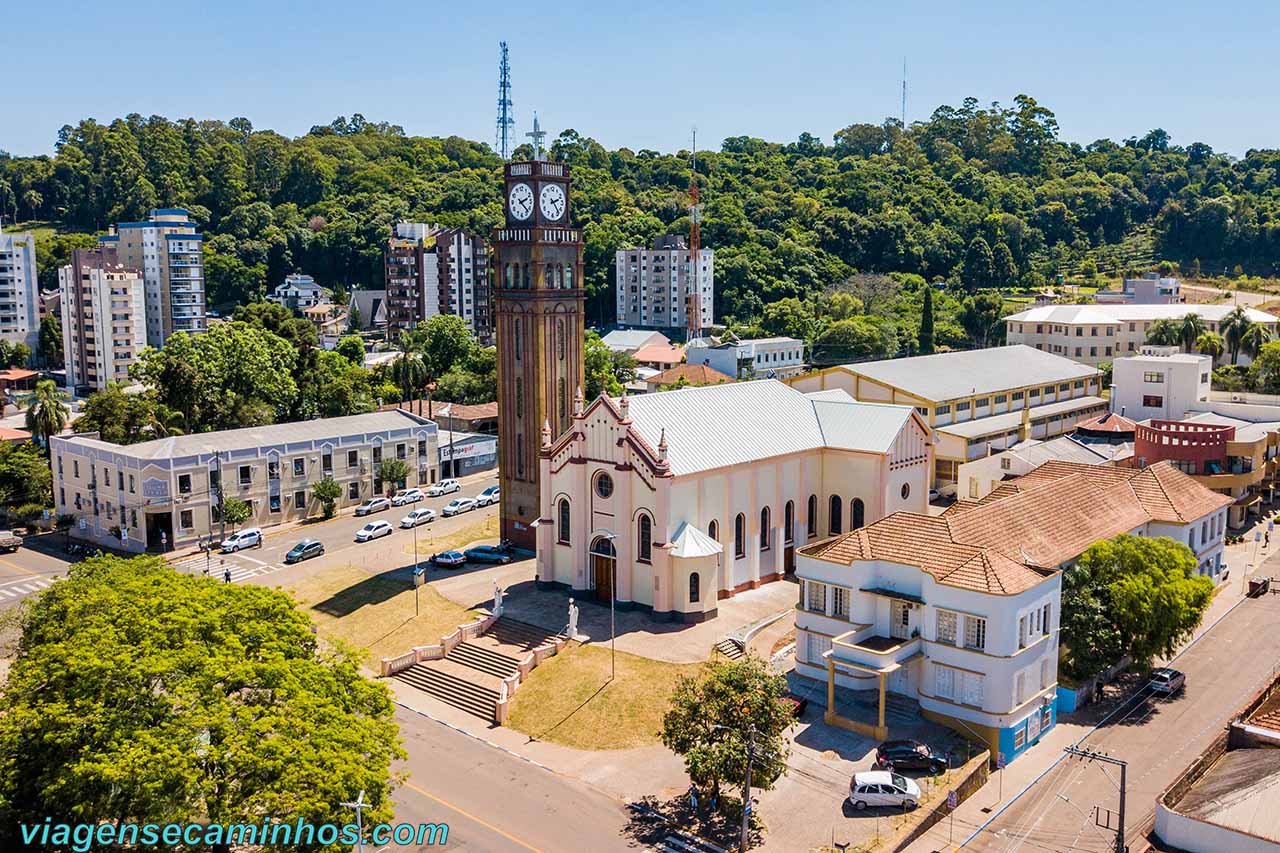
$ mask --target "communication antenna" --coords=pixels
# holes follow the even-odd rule
[[[907,127],[906,122],[907,94],[907,66],[906,59],[904,56],[903,64],[902,87],[901,122],[902,129],[905,131]]]
[[[499,84],[497,107],[495,150],[505,162],[510,156],[510,140],[515,123],[511,95],[510,68],[508,58],[508,45],[503,40],[500,44]]]
[[[691,340],[701,334],[701,302],[698,271],[700,264],[700,232],[701,208],[699,201],[699,188],[697,180],[696,126],[692,132],[692,141],[690,158],[691,172],[689,188],[690,204],[689,210],[690,214],[689,255],[690,259],[689,290],[686,307],[687,340]]]

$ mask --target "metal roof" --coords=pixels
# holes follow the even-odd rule
[[[610,332],[603,336],[602,342],[611,349],[637,349],[647,344],[655,335],[664,342],[669,343],[668,339],[659,332],[653,330],[633,329],[628,330],[618,329]]]
[[[998,347],[843,365],[850,372],[891,386],[928,401],[940,402],[974,395],[978,396],[1022,387],[1056,383],[1099,375],[1098,369],[1025,345]]]
[[[1237,307],[1229,304],[1178,303],[1174,304],[1133,305],[1056,305],[1040,306],[1005,317],[1005,321],[1075,323],[1115,323],[1141,321],[1152,321],[1158,319],[1179,319],[1190,313],[1198,314],[1207,321],[1219,322]],[[1276,316],[1251,308],[1243,309],[1252,322],[1274,324],[1278,321]]]
[[[682,475],[826,447],[873,452],[887,451],[913,412],[912,407],[874,403],[815,401],[779,380],[766,379],[653,393],[628,398],[632,427],[651,447],[657,448],[664,435],[668,449],[667,459],[673,474]]]
[[[332,418],[251,427],[232,430],[176,436],[128,445],[120,445],[74,435],[65,439],[69,444],[109,450],[133,458],[163,459],[327,440],[351,436],[420,428],[427,433],[436,432],[435,423],[400,410],[392,410]]]

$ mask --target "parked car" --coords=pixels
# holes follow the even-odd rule
[[[284,557],[284,563],[295,563],[321,555],[325,553],[325,547],[320,541],[312,539],[303,539],[288,551]]]
[[[429,486],[426,491],[426,495],[430,497],[438,497],[455,492],[460,491],[460,485],[456,479],[445,479]]]
[[[868,807],[884,807],[915,808],[920,798],[920,790],[914,781],[899,774],[887,771],[872,771],[855,773],[850,784],[850,793],[848,799],[855,809],[862,810]]]
[[[942,496],[940,490],[933,488],[928,490],[928,502],[932,503],[940,500]]]
[[[488,545],[481,545],[467,549],[464,553],[465,558],[473,562],[507,564],[512,560],[509,554],[498,546]]]
[[[392,496],[391,500],[392,506],[401,506],[418,502],[424,499],[425,495],[421,489],[417,488],[400,489]]]
[[[366,500],[355,508],[355,516],[363,516],[391,508],[391,501],[385,497],[375,497]]]
[[[259,527],[249,527],[236,532],[221,542],[221,552],[226,553],[232,553],[250,547],[262,547],[262,533]]]
[[[393,529],[390,523],[385,521],[375,521],[368,523],[356,533],[354,538],[356,542],[365,542],[391,534]]]
[[[10,530],[0,530],[0,552],[8,553],[16,551],[22,544],[22,539],[16,535]]]
[[[1152,692],[1168,696],[1176,694],[1185,687],[1186,679],[1184,673],[1171,668],[1158,668],[1152,671],[1149,682],[1149,687]]]
[[[474,499],[465,497],[455,499],[451,501],[442,509],[441,514],[446,517],[455,515],[472,510],[476,507],[476,503]]]
[[[417,508],[412,510],[400,520],[399,526],[402,528],[412,528],[433,521],[436,517],[435,511],[429,508]]]
[[[475,497],[476,507],[482,507],[498,503],[500,499],[500,487],[496,485],[486,488]]]
[[[436,565],[445,568],[455,568],[462,567],[466,561],[466,556],[461,552],[452,550],[438,553],[432,556],[431,562]]]
[[[877,767],[887,770],[924,770],[932,775],[944,772],[948,769],[949,763],[946,755],[918,741],[906,739],[885,741],[877,747],[875,763]]]

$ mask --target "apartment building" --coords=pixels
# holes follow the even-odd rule
[[[145,282],[140,272],[122,264],[110,243],[91,250],[74,249],[71,263],[58,270],[64,357],[68,388],[102,390],[111,382],[127,383],[129,367],[146,344]]]
[[[787,337],[766,338],[729,341],[709,346],[701,345],[703,341],[694,341],[686,350],[686,359],[689,364],[704,365],[736,379],[767,378],[785,379],[803,373],[805,368],[804,342],[798,339]]]
[[[1139,355],[1117,359],[1113,362],[1112,391],[1113,409],[1136,421],[1153,418],[1178,420],[1190,411],[1204,408],[1210,397],[1213,366],[1210,356],[1182,352],[1178,347],[1142,347]]]
[[[1222,320],[1236,308],[1228,304],[1097,304],[1093,305],[1047,305],[1034,308],[1005,317],[1008,344],[1022,344],[1089,365],[1097,365],[1140,352],[1147,343],[1147,334],[1155,320],[1166,319],[1177,321],[1191,313],[1200,315],[1208,331],[1221,333]],[[1245,308],[1245,312],[1251,321],[1263,325],[1275,336],[1278,320],[1276,316],[1254,309]],[[1251,363],[1247,354],[1239,353],[1237,362],[1244,365]]]
[[[194,335],[207,329],[203,257],[203,235],[198,232],[187,211],[182,209],[155,209],[148,221],[119,223],[106,235],[99,238],[100,244],[114,248],[122,265],[142,272],[146,290],[146,343],[160,348],[169,336],[180,330]]]
[[[398,484],[384,483],[378,474],[384,458],[405,461],[410,471],[403,485],[418,486],[438,480],[439,458],[436,424],[402,410],[171,437],[124,446],[102,441],[94,433],[56,437],[50,440],[57,514],[73,516],[71,535],[91,542],[136,552],[189,546],[209,537],[220,539],[224,531],[218,510],[223,499],[234,497],[249,503],[252,516],[243,525],[263,527],[302,519],[322,511],[312,489],[318,481],[330,476],[342,487],[338,508],[349,508]]]
[[[839,389],[862,401],[900,403],[914,406],[938,434],[933,486],[951,492],[958,480],[959,465],[1030,439],[1046,440],[1071,431],[1079,420],[1106,412],[1108,406],[1102,395],[1100,370],[1022,344],[983,349],[843,365],[786,380],[803,392]]]
[[[396,224],[385,254],[385,275],[387,298],[387,328],[390,333],[411,329],[427,318],[440,314],[453,314],[463,318],[468,328],[482,343],[491,344],[493,339],[493,320],[491,307],[487,253],[484,238],[462,229],[452,229],[424,223],[401,222]]]
[[[28,233],[0,234],[0,339],[13,343],[23,343],[35,351],[38,345],[41,298],[37,277],[35,237]]]
[[[302,310],[321,305],[328,305],[331,301],[330,293],[315,282],[312,276],[298,273],[287,275],[283,283],[279,285],[266,297],[268,301],[275,302],[294,310]]]
[[[899,511],[864,528],[799,549],[795,572],[803,584],[796,613],[796,673],[827,683],[829,709],[837,709],[836,688],[879,692],[878,725],[827,717],[878,739],[888,737],[885,721],[886,692],[918,702],[923,716],[969,737],[981,737],[993,752],[1012,762],[1055,724],[1062,576],[1091,544],[1125,533],[1171,538],[1189,544],[1207,575],[1220,573],[1225,511],[1230,499],[1207,490],[1167,463],[1142,470],[1052,462],[1003,485],[981,502],[959,501],[940,517]]]
[[[618,250],[615,257],[616,271],[616,320],[618,325],[678,330],[683,334],[688,326],[688,301],[692,291],[694,276],[690,249],[682,235],[668,235],[655,238],[650,248],[638,247]],[[697,285],[700,310],[699,329],[710,328],[714,322],[714,249],[701,249],[697,261]]]

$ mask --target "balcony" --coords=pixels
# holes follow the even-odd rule
[[[832,653],[840,662],[854,665],[859,668],[879,673],[891,672],[922,654],[922,642],[919,636],[908,638],[894,638],[876,634],[869,628],[856,628],[832,639]]]

